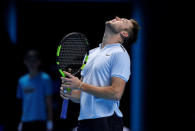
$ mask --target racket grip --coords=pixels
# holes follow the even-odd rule
[[[66,77],[66,76],[62,70],[63,69],[59,69],[59,71],[62,76],[62,77]],[[64,90],[64,93],[71,92],[71,89],[69,88],[66,89],[68,90]]]
[[[64,89],[64,93],[71,92],[71,89],[69,88],[68,87],[65,91]]]

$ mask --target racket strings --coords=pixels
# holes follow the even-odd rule
[[[63,70],[67,71],[69,67],[70,69],[71,67],[71,73],[77,73],[80,69],[83,63],[83,59],[87,51],[87,46],[85,42],[87,41],[81,36],[75,35],[77,36],[72,36],[67,38],[62,41],[61,40],[61,45],[62,45],[59,57],[60,68]]]

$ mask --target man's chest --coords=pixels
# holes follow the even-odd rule
[[[83,69],[87,71],[100,72],[109,72],[109,71],[111,68],[111,59],[112,53],[110,53],[105,51],[99,52],[101,51],[97,52],[96,52],[90,55],[89,56],[88,61],[85,68]]]
[[[31,82],[33,81],[27,81],[23,83],[22,86],[22,90],[24,94],[33,94],[40,91],[41,89],[42,91],[43,85],[40,81],[34,82],[35,81]]]

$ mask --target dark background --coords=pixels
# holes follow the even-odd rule
[[[17,79],[27,71],[23,64],[23,55],[26,49],[33,47],[38,47],[42,51],[44,71],[48,72],[52,76],[54,80],[57,80],[55,70],[55,54],[57,45],[64,34],[75,31],[84,32],[87,36],[92,48],[97,46],[101,41],[104,30],[104,22],[116,16],[131,18],[132,14],[132,9],[135,4],[139,4],[142,11],[145,31],[146,55],[145,60],[147,64],[145,68],[146,72],[146,93],[145,120],[145,130],[153,131],[166,130],[174,130],[179,129],[190,130],[194,130],[195,115],[193,85],[188,81],[193,81],[193,73],[190,67],[194,67],[192,63],[194,59],[190,57],[193,53],[193,33],[191,33],[193,24],[191,19],[192,7],[188,2],[179,2],[164,0],[165,1],[141,0],[137,2],[135,1],[124,3],[87,3],[39,2],[21,1],[17,2],[18,20],[18,41],[16,45],[12,44],[7,31],[5,22],[6,10],[10,1],[1,1],[0,6],[1,13],[0,14],[0,29],[1,59],[1,74],[0,99],[0,125],[4,125],[6,130],[12,130],[16,129],[20,115],[17,109],[16,93]],[[79,106],[71,103],[72,109],[71,109],[74,119],[69,116],[69,121],[65,121],[59,120],[60,104],[56,107],[55,121],[58,127],[61,127],[60,123],[67,123],[67,129],[75,125],[77,114],[72,112],[78,112]],[[127,127],[131,127],[129,116],[131,106],[129,96],[129,86],[126,90],[121,102],[121,109],[125,115],[124,122]],[[56,95],[56,101],[61,101],[58,95]]]

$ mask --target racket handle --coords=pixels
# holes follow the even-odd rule
[[[71,89],[69,88],[68,87],[65,91],[64,89],[64,93],[71,92]]]
[[[63,69],[59,69],[59,71],[62,76],[62,77],[66,77],[66,76],[62,70]],[[71,92],[71,89],[69,88],[66,89],[68,90],[64,90],[64,93]]]

